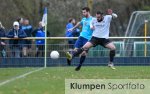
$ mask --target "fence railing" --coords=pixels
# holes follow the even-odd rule
[[[19,40],[21,39],[7,38],[1,38],[1,39],[6,41],[6,45],[2,46],[0,46],[0,67],[29,67],[31,66],[32,67],[39,66],[37,67],[56,66],[54,65],[58,66],[67,65],[64,51],[68,51],[73,50],[69,44],[68,46],[68,39],[78,39],[75,37],[53,37],[41,38],[31,37],[29,38],[25,38],[21,40],[30,40],[31,42],[31,44],[23,44],[25,43],[17,44],[9,44],[9,41],[12,40]],[[149,52],[150,46],[150,42],[148,42],[150,37],[114,37],[110,37],[110,38],[114,43],[116,47],[116,58],[117,65],[149,65],[150,59],[150,50]],[[87,58],[85,62],[85,64],[92,65],[103,65],[107,64],[106,61],[107,63],[109,59],[105,59],[109,57],[109,50],[100,46],[96,46],[98,47],[94,47],[89,50]],[[60,56],[60,58],[56,60],[50,58],[50,54],[52,50],[56,50],[59,52]],[[45,48],[45,44],[38,45],[36,44],[36,40],[43,40],[45,39],[49,40],[48,41],[46,45],[46,51]],[[133,40],[130,44],[129,41],[127,44],[124,40],[129,38]],[[72,64],[76,64],[78,61],[79,63],[78,58],[75,58],[75,62],[74,60]],[[131,46],[132,49],[126,49],[129,48],[125,46]],[[146,41],[144,41],[145,38],[148,40]],[[46,57],[45,55],[46,52]]]
[[[64,55],[64,51],[70,50],[70,45],[67,44],[67,40],[70,39],[77,39],[77,37],[42,37],[33,37],[23,38],[23,40],[30,40],[33,42],[30,44],[9,44],[8,40],[20,40],[17,38],[4,38],[3,36],[2,40],[6,40],[6,45],[2,47],[1,48],[0,53],[1,51],[1,56],[12,57],[29,57],[44,57],[45,49],[45,44],[39,45],[36,44],[36,40],[45,40],[43,39],[52,40],[61,40],[57,43],[52,43],[48,42],[46,46],[47,46],[47,51],[46,49],[47,57],[49,57],[49,55],[52,50],[56,50],[59,51],[61,57],[65,57]],[[150,37],[110,37],[111,40],[114,40],[114,44],[115,44],[117,49],[116,52],[117,52],[116,56],[118,57],[122,57],[139,56],[145,56],[145,52],[146,54],[146,56],[150,56],[149,49],[150,42],[140,41],[139,40],[149,39]],[[93,57],[98,56],[96,57],[100,56],[104,57],[109,55],[109,50],[100,46],[98,46],[91,49],[90,50],[88,54],[88,57]],[[134,42],[132,43],[125,43],[124,39],[134,39]],[[126,45],[131,45],[133,49],[125,49],[126,47]],[[130,54],[124,54],[128,52]],[[146,45],[146,50],[145,48]]]

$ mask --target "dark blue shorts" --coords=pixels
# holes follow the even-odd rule
[[[80,48],[84,46],[88,41],[89,40],[80,36],[77,40],[74,46],[76,47],[74,48]]]

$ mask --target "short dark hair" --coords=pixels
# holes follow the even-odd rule
[[[103,12],[99,11],[97,11],[96,14],[104,15],[103,14]]]
[[[21,17],[19,17],[15,20],[19,22],[19,21],[24,18]]]
[[[85,11],[90,12],[90,8],[88,7],[83,7],[82,10],[87,10]]]
[[[69,18],[68,21],[70,24],[72,22],[73,18]]]

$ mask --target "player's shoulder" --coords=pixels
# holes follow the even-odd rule
[[[91,16],[90,15],[90,19],[93,19],[95,17]]]
[[[96,17],[92,17],[92,20],[96,20],[97,18]]]
[[[92,17],[92,21],[97,21],[97,18],[96,17]]]
[[[87,18],[83,17],[80,22],[82,23],[83,22],[87,20],[85,19]]]
[[[112,15],[106,15],[103,17],[108,18],[112,18]]]
[[[82,20],[86,20],[86,17],[83,17],[81,20],[84,21]]]

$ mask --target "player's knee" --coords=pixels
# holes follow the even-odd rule
[[[116,50],[116,48],[117,47],[113,46],[109,49],[112,50]]]
[[[76,48],[72,51],[77,52],[78,49]]]
[[[86,56],[87,55],[86,51],[83,51],[81,55],[82,56]]]
[[[81,56],[87,56],[87,54],[81,54]]]

